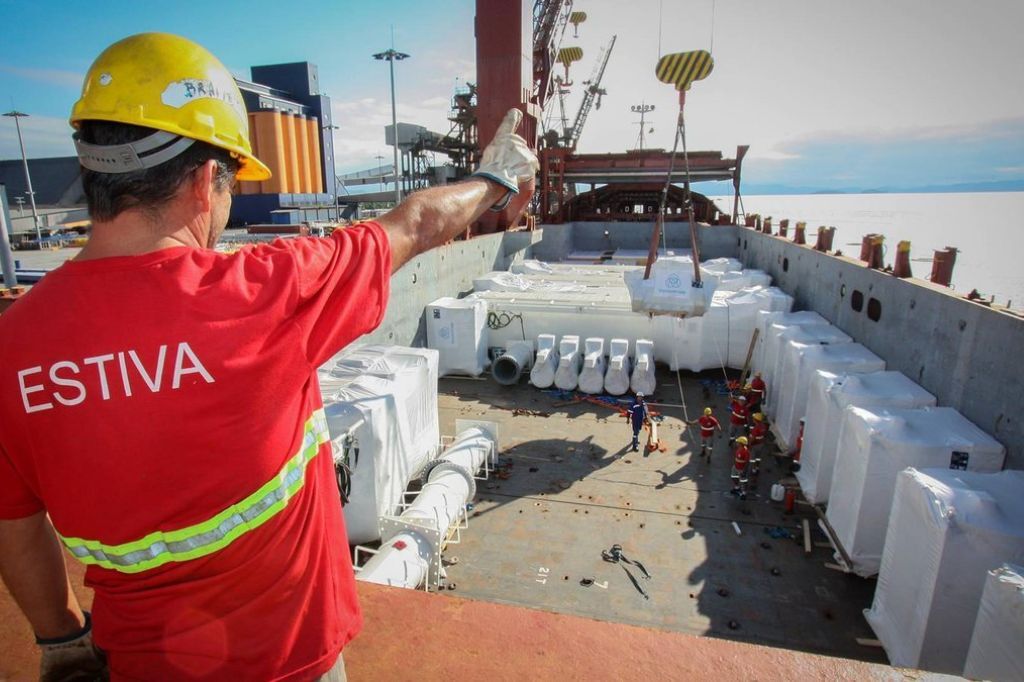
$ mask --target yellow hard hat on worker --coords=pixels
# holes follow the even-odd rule
[[[740,437],[736,438],[736,442],[741,445],[747,445],[748,443],[748,439],[744,436],[738,436]]]
[[[704,407],[704,415],[706,415],[710,416],[712,414],[712,410],[710,407],[706,407],[705,409]]]
[[[201,141],[229,151],[240,163],[239,180],[257,181],[271,178],[271,171],[253,155],[249,135],[247,112],[235,79],[218,59],[203,47],[183,37],[164,33],[142,33],[125,38],[108,47],[94,62],[87,73],[80,98],[73,106],[70,122],[77,130],[81,121],[95,120],[135,125],[162,131],[126,145],[101,146],[75,140],[82,166],[99,172],[116,173],[133,172],[155,166],[179,154],[195,141]]]
[[[764,417],[763,413],[759,412],[753,414],[753,419],[757,421],[763,421]]]

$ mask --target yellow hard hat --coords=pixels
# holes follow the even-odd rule
[[[705,409],[704,407],[704,415],[706,415],[710,416],[712,414],[712,410],[710,407],[706,407]]]
[[[763,413],[758,412],[754,414],[753,415],[753,419],[757,421],[763,421],[764,417]]]
[[[752,387],[753,386],[749,383],[748,383],[744,385],[744,390],[750,390]]]
[[[129,172],[151,167],[172,158],[190,145],[190,140],[198,140],[229,151],[241,164],[237,179],[254,181],[270,179],[271,171],[253,155],[249,135],[247,112],[235,79],[219,60],[203,47],[183,37],[164,33],[142,33],[125,38],[108,47],[93,63],[86,76],[80,98],[73,106],[70,122],[77,129],[81,121],[93,120],[130,124],[164,131],[131,144],[111,147],[93,145],[75,140],[84,167],[103,172]]]
[[[736,442],[739,444],[743,445],[747,445],[748,443],[748,439],[744,436],[740,436],[736,438]]]

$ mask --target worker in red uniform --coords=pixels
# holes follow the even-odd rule
[[[730,445],[736,440],[737,436],[746,433],[749,412],[746,403],[746,398],[741,395],[733,397],[730,407],[729,441]]]
[[[281,240],[225,254],[212,250],[228,220],[234,181],[267,181],[272,172],[252,154],[246,109],[231,73],[207,50],[178,36],[152,33],[128,37],[105,50],[92,65],[71,117],[93,227],[89,242],[75,258],[50,273],[0,317],[0,575],[36,634],[41,651],[41,680],[92,679],[108,668],[113,679],[312,680],[345,678],[341,651],[362,626],[316,369],[343,347],[381,323],[388,302],[390,276],[415,255],[455,238],[486,209],[500,205],[536,172],[536,158],[515,131],[521,115],[511,111],[484,152],[477,175],[461,183],[416,192],[378,221],[335,231],[330,237]],[[86,584],[94,589],[93,613],[83,613],[70,587],[60,545],[87,565]]]
[[[748,445],[748,439],[744,436],[740,436],[736,438],[737,447],[734,452],[734,463],[731,475],[733,487],[731,492],[742,500],[746,500],[746,490],[749,478],[749,467],[751,459],[751,454]]]
[[[751,475],[758,475],[763,451],[766,446],[766,441],[768,429],[763,413],[757,412],[753,414],[753,426],[750,433],[749,440],[751,452]]]
[[[755,372],[754,376],[749,384],[748,399],[748,406],[752,413],[761,412],[766,396],[766,385],[763,380],[761,372]]]
[[[700,456],[705,457],[706,461],[710,462],[710,457],[713,450],[713,438],[716,430],[721,432],[722,428],[720,423],[713,415],[712,407],[705,407],[702,416],[695,420],[687,422],[688,425],[692,425],[699,424],[700,428],[701,446],[701,451]]]

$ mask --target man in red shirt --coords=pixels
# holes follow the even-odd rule
[[[477,178],[416,193],[378,221],[335,231],[330,237],[281,240],[228,255],[211,250],[227,223],[234,180],[266,180],[271,172],[252,155],[241,96],[229,72],[206,49],[177,36],[144,33],[113,44],[92,65],[71,118],[94,230],[87,245],[75,259],[52,272],[0,318],[0,575],[37,635],[44,681],[99,674],[107,663],[113,679],[307,680],[345,676],[340,651],[362,627],[316,369],[337,351],[382,322],[388,300],[390,275],[415,255],[447,241],[534,175],[537,160],[515,132],[520,115],[511,111],[483,155]],[[95,590],[94,613],[83,614],[70,588],[59,543],[87,565],[86,583]]]
[[[736,440],[737,446],[734,453],[734,465],[731,474],[733,487],[731,492],[742,500],[746,500],[746,487],[748,483],[748,474],[751,456],[748,446],[748,439],[744,436],[739,436]]]
[[[696,420],[687,423],[690,425],[699,424],[700,428],[701,446],[701,451],[700,456],[705,457],[706,461],[710,462],[710,456],[713,449],[713,437],[716,430],[721,432],[722,428],[720,422],[713,415],[711,407],[705,407],[702,416]]]
[[[756,372],[749,385],[748,407],[753,412],[760,412],[766,396],[766,385],[763,380],[761,372]]]
[[[729,443],[731,444],[735,441],[737,436],[746,433],[747,423],[749,412],[746,403],[746,398],[742,396],[734,396],[730,406],[730,416]]]
[[[763,413],[757,412],[753,414],[754,425],[751,430],[749,439],[751,448],[751,475],[757,475],[759,472],[759,468],[766,440],[768,429]]]

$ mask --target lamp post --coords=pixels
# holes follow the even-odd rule
[[[42,240],[41,231],[37,209],[34,196],[24,143],[20,129],[20,124],[19,119],[23,117],[28,117],[28,114],[15,110],[3,114],[4,117],[9,117],[14,118],[16,126],[23,163],[28,192],[32,210],[37,240]]]
[[[645,130],[645,114],[655,109],[655,105],[646,105],[646,103],[642,103],[639,105],[631,105],[631,111],[640,114],[640,121],[638,122],[640,127],[638,148],[641,152],[643,150]]]
[[[336,218],[336,222],[340,224],[340,200],[338,190],[338,180],[335,167],[331,167],[330,171],[333,178],[333,191],[335,198]],[[333,144],[334,138],[334,131],[340,129],[339,125],[330,124],[323,126],[323,130],[330,130],[332,139],[332,147],[337,147]],[[336,162],[336,152],[335,150],[334,159]]]
[[[399,182],[399,177],[398,136],[395,91],[394,76],[394,62],[406,59],[411,55],[396,51],[393,47],[385,51],[374,54],[373,57],[377,60],[385,60],[389,62],[390,76],[390,88],[392,111],[393,142],[394,160],[395,186],[395,205],[397,206],[401,200],[401,190]]]

